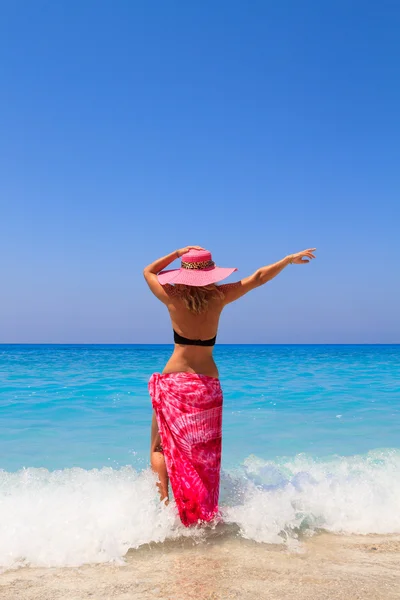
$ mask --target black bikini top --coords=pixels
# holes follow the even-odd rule
[[[174,337],[174,342],[177,344],[185,345],[204,346],[214,346],[216,342],[216,336],[210,339],[206,340],[199,340],[201,339],[195,340],[189,339],[184,337],[179,334],[174,330],[173,329]]]

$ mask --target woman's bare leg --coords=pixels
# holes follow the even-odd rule
[[[159,481],[157,484],[159,491],[161,500],[166,500],[167,504],[169,500],[169,494],[168,485],[169,481],[164,456],[162,452],[161,440],[158,428],[156,417],[153,410],[151,433],[151,443],[150,456],[151,466],[154,472],[158,474]]]

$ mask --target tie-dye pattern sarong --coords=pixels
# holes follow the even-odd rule
[[[202,521],[210,521],[218,516],[218,506],[221,458],[222,412],[223,397],[219,379],[197,374],[181,372],[165,374],[153,374],[149,382],[149,389],[158,424],[162,445],[172,489],[182,523],[187,526]]]

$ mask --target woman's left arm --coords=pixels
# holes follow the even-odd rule
[[[171,264],[174,260],[179,258],[191,249],[203,249],[198,246],[188,246],[174,251],[167,255],[156,260],[144,268],[143,274],[150,289],[157,298],[164,303],[168,303],[169,296],[163,286],[158,282],[157,274]]]

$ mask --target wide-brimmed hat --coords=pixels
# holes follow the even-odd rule
[[[183,284],[191,286],[206,286],[222,280],[226,278],[238,269],[234,268],[223,268],[216,266],[212,259],[211,253],[206,250],[195,250],[193,249],[181,256],[181,267],[178,269],[163,271],[158,274],[158,280],[161,285],[172,284]]]

